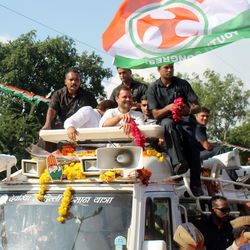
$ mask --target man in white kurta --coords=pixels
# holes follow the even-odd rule
[[[100,120],[105,111],[116,106],[115,102],[114,102],[110,100],[106,100],[101,102],[101,103],[97,105],[96,109],[91,108],[93,107],[87,106],[83,107],[78,110],[77,112],[67,119],[66,119],[64,123],[64,127],[67,131],[68,136],[71,141],[76,141],[77,135],[77,128],[91,128],[98,127],[99,125]]]
[[[125,133],[128,134],[130,133],[130,120],[134,120],[137,125],[143,125],[144,123],[143,115],[141,112],[132,110],[131,109],[133,103],[132,96],[131,92],[129,88],[125,86],[121,86],[117,92],[116,101],[118,105],[118,107],[116,108],[107,110],[103,116],[100,121],[100,127],[105,127],[118,126],[123,127]]]

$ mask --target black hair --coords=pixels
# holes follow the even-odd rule
[[[116,97],[118,97],[119,96],[121,91],[123,90],[126,91],[130,91],[131,93],[131,89],[128,87],[124,85],[122,85],[118,87],[116,91],[118,91],[116,93]]]
[[[78,70],[74,68],[70,68],[70,70],[69,68],[65,74],[65,79],[67,76],[67,74],[72,72],[78,74],[79,74],[79,71]]]
[[[236,239],[240,237],[243,230],[245,232],[250,232],[250,226],[246,225],[247,226],[244,226],[233,228],[233,233],[234,239]]]
[[[140,100],[142,101],[145,100],[147,101],[148,100],[147,95],[143,95]]]
[[[227,198],[226,198],[222,196],[217,195],[215,196],[214,196],[210,199],[209,204],[210,211],[212,208],[213,208],[218,200],[222,200],[227,201]]]
[[[210,111],[208,108],[204,107],[200,107],[198,108],[197,109],[196,114],[203,112],[208,113],[209,115]]]
[[[118,107],[117,106],[116,102],[115,102],[112,100],[105,100],[101,102],[97,105],[97,107],[95,108],[99,109],[104,112],[109,109],[114,108]]]

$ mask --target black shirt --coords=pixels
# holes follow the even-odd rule
[[[197,145],[200,151],[201,151],[205,150],[201,144],[200,142],[202,141],[206,141],[208,140],[207,136],[206,127],[198,123],[196,123],[195,130],[195,136],[197,144]]]
[[[90,106],[94,108],[97,106],[97,102],[93,94],[90,92],[81,88],[82,87],[79,88],[76,96],[72,97],[68,92],[67,88],[65,87],[56,91],[55,91],[52,97],[50,107],[57,111],[57,117],[55,123],[55,128],[63,128],[63,124],[66,119],[74,114],[79,109],[84,106]]]
[[[141,101],[142,96],[144,96],[146,94],[147,90],[147,85],[139,82],[132,79],[132,80],[131,84],[129,88],[130,88],[132,94],[132,98],[134,102],[140,103]],[[122,86],[128,86],[123,83],[121,83],[121,84],[114,89],[113,89],[112,93],[110,97],[110,100],[116,101],[115,98],[117,94],[117,92],[121,85]]]
[[[233,242],[234,238],[232,232],[233,229],[229,221],[225,222],[221,228],[219,229],[213,222],[211,216],[207,217],[209,218],[204,218],[203,220],[194,222],[194,224],[200,231],[203,235],[205,239],[205,244],[207,248],[207,250],[224,250],[230,246]]]
[[[173,77],[172,80],[171,84],[167,87],[166,85],[162,83],[161,79],[159,79],[154,83],[149,86],[147,93],[148,101],[150,110],[157,109],[161,109],[170,104],[173,103],[176,98],[181,97],[183,98],[183,102],[188,105],[188,104],[198,100],[198,98],[191,86],[186,80],[181,79],[177,77]],[[165,116],[167,116],[171,117],[171,113]]]

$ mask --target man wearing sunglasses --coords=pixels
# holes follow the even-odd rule
[[[229,247],[232,243],[234,239],[232,231],[233,229],[230,223],[230,218],[229,214],[230,210],[228,202],[226,198],[222,196],[214,196],[210,201],[209,205],[210,207],[211,215],[208,217],[194,223],[196,227],[200,230],[203,235],[205,239],[205,244],[208,250],[224,250]]]

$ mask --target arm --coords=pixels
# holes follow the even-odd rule
[[[125,123],[127,123],[131,121],[132,119],[132,118],[129,113],[125,113],[127,114],[121,114],[111,118],[108,118],[102,125],[103,127],[107,127],[116,126],[121,120]]]
[[[213,147],[214,146],[207,141],[200,141],[200,142],[202,146],[205,150],[211,150]]]
[[[56,110],[52,109],[54,108],[49,107],[47,113],[46,117],[46,121],[44,125],[44,126],[40,129],[45,130],[51,129],[51,124],[57,113]]]
[[[153,109],[152,112],[154,118],[157,119],[161,118],[167,114],[172,112],[171,111],[175,106],[174,104],[170,104],[161,109]]]

